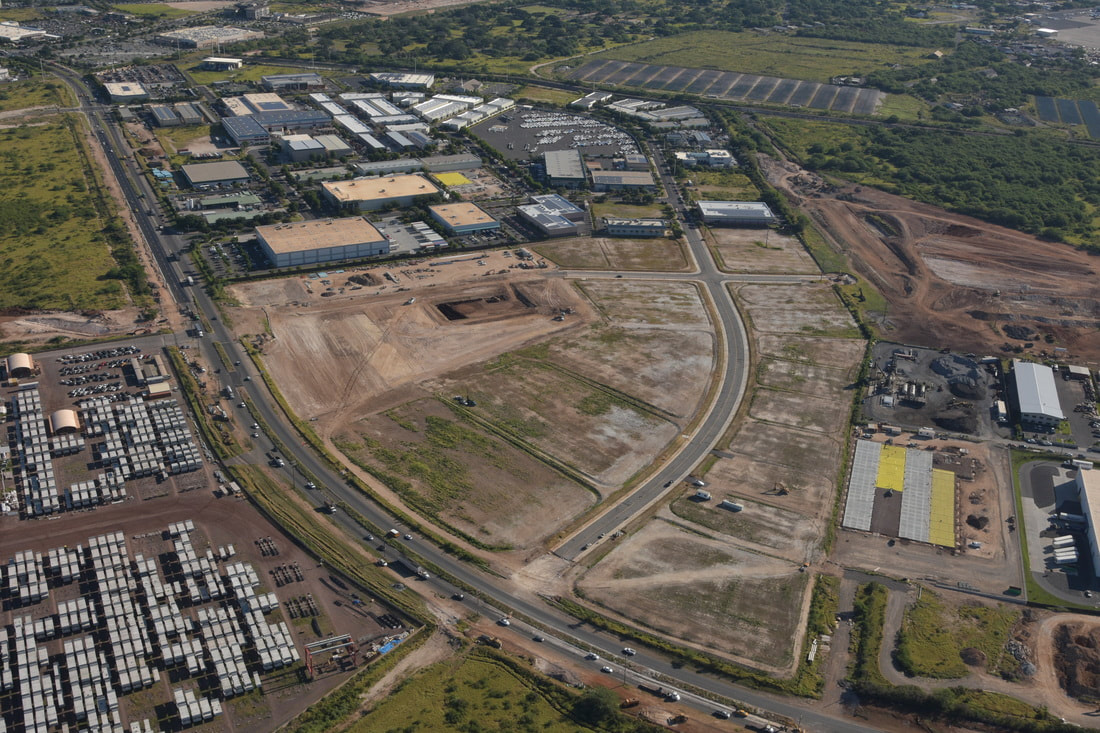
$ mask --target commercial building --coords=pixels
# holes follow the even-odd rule
[[[307,134],[294,134],[281,137],[281,147],[283,155],[292,162],[303,162],[311,159],[324,157],[326,151],[325,146]]]
[[[154,42],[184,48],[194,48],[201,49],[217,47],[223,45],[265,38],[262,32],[230,27],[212,26],[188,28],[161,33],[154,37]]]
[[[128,104],[149,99],[149,92],[142,84],[134,82],[116,83],[108,82],[103,85],[112,102]]]
[[[18,22],[14,21],[4,21],[0,23],[0,42],[15,43],[32,39],[38,40],[46,37],[53,38],[57,37],[35,28],[20,26]]]
[[[567,218],[548,207],[538,204],[530,204],[517,207],[517,211],[522,218],[535,227],[546,236],[551,237],[573,236],[577,234],[579,230],[578,223]]]
[[[167,105],[149,105],[147,109],[155,125],[160,127],[180,126],[182,121],[173,108]]]
[[[222,209],[241,210],[259,206],[263,203],[261,198],[255,194],[242,192],[226,195],[205,197],[192,204],[191,208],[197,208],[203,210],[217,210]]]
[[[482,231],[499,230],[501,224],[475,204],[464,202],[452,204],[438,205],[429,207],[432,218],[441,224],[450,232],[457,235],[462,235]]]
[[[476,170],[482,166],[482,160],[479,156],[470,154],[454,154],[423,157],[420,162],[426,170],[433,173],[442,172]]]
[[[243,67],[243,60],[238,58],[220,57],[206,57],[200,64],[200,69],[211,71],[227,71],[239,69]]]
[[[585,96],[571,102],[569,106],[577,109],[590,110],[599,105],[607,102],[611,99],[613,95],[607,92],[592,92]]]
[[[391,87],[401,89],[429,89],[435,82],[435,77],[431,74],[414,74],[391,72],[377,72],[370,75],[374,81],[385,84]]]
[[[580,152],[574,149],[555,151],[546,151],[543,155],[546,175],[551,185],[573,188],[583,187],[586,183],[585,170]]]
[[[768,206],[762,202],[728,201],[701,201],[696,204],[704,222],[710,224],[732,226],[769,226],[776,223],[776,218]]]
[[[1059,402],[1053,370],[1048,366],[1020,360],[1013,360],[1013,379],[1021,423],[1047,427],[1056,425],[1065,418]]]
[[[440,190],[423,176],[410,174],[387,177],[358,179],[322,183],[322,191],[325,197],[341,209],[365,211],[378,210],[390,205],[406,207],[416,201],[439,194]]]
[[[294,73],[262,76],[261,81],[264,88],[272,92],[288,90],[293,91],[316,90],[325,88],[325,81],[319,74],[310,72],[304,73]]]
[[[256,230],[257,240],[273,267],[290,267],[364,258],[389,253],[390,244],[372,224],[362,217],[317,220],[259,227]]]
[[[217,162],[183,165],[182,171],[189,185],[194,188],[207,188],[232,185],[246,182],[251,178],[243,165],[236,161],[221,161]]]
[[[278,94],[271,92],[251,93],[236,97],[225,97],[221,101],[229,116],[236,117],[272,112],[284,112],[294,110],[294,106],[281,98]]]
[[[1090,469],[1080,466],[1077,471],[1076,484],[1083,515],[1086,520],[1087,526],[1086,530],[1093,568],[1100,568],[1100,538],[1098,534],[1100,530],[1100,470]]]
[[[629,170],[622,171],[606,170],[596,170],[591,172],[594,190],[599,192],[650,189],[655,188],[655,182],[650,172]]]
[[[609,236],[650,237],[663,237],[668,229],[668,221],[661,219],[633,219],[604,217],[606,232]]]
[[[314,139],[325,148],[325,153],[336,157],[340,157],[353,154],[353,150],[350,145],[338,136],[334,134],[317,135]]]
[[[222,126],[225,132],[238,146],[250,144],[267,144],[270,139],[270,132],[251,116],[231,117],[222,118]]]
[[[581,222],[585,220],[586,214],[584,209],[574,204],[562,196],[555,194],[531,195],[531,203],[541,206],[544,210],[573,222]]]

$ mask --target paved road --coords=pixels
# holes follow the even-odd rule
[[[221,357],[212,344],[221,343],[229,359],[219,373],[207,376],[251,397],[255,410],[282,444],[289,448],[285,470],[289,483],[304,485],[299,467],[315,477],[322,487],[309,493],[318,507],[330,499],[344,502],[373,525],[374,545],[392,562],[401,558],[410,568],[420,564],[432,565],[466,588],[477,588],[484,599],[466,599],[468,607],[492,618],[515,614],[524,617],[557,639],[552,643],[597,650],[604,658],[620,660],[621,642],[615,637],[577,624],[576,620],[555,610],[538,597],[516,591],[498,576],[462,563],[417,535],[415,528],[405,528],[368,496],[353,488],[307,447],[278,407],[232,335],[217,318],[217,309],[204,288],[180,286],[183,273],[178,262],[169,260],[168,253],[180,251],[183,240],[158,233],[159,216],[145,214],[145,202],[156,201],[116,131],[100,115],[94,104],[85,111],[97,136],[108,145],[108,160],[166,279],[171,294],[182,307],[192,302],[196,311],[204,315],[212,327],[207,338],[193,340],[210,364],[220,364]],[[748,343],[744,327],[724,284],[728,277],[717,270],[697,229],[688,225],[684,230],[698,270],[693,278],[702,282],[716,312],[719,343],[726,345],[722,387],[708,415],[687,447],[650,481],[598,520],[598,526],[618,526],[665,492],[667,482],[677,480],[704,457],[725,431],[744,393],[747,380]],[[631,676],[661,678],[666,686],[689,685],[730,701],[766,710],[800,721],[804,729],[826,733],[872,733],[875,729],[857,724],[839,712],[829,715],[813,708],[813,702],[790,699],[740,687],[687,669],[673,666],[667,659],[643,652],[628,661]],[[56,69],[86,105],[92,96],[74,72]],[[411,581],[448,596],[459,588],[435,576],[427,581]],[[362,536],[366,533],[342,511],[330,517],[354,535]],[[382,533],[391,526],[414,533],[411,540],[381,541]],[[574,557],[584,539],[579,535],[557,548],[560,555]],[[684,702],[706,710],[717,705],[685,694]],[[686,214],[683,201],[674,193],[678,212]],[[272,444],[264,437],[258,450],[269,450]],[[665,174],[661,174],[669,191],[677,190]],[[521,632],[518,624],[501,633]]]

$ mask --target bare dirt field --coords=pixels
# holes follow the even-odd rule
[[[961,351],[994,353],[1007,341],[999,329],[1019,323],[1054,338],[1054,344],[1068,349],[1067,358],[1100,360],[1100,295],[1094,284],[1100,267],[1095,258],[1062,244],[1053,243],[866,187],[846,185],[833,189],[816,176],[794,164],[760,157],[769,181],[786,192],[802,210],[806,211],[835,247],[849,256],[853,266],[883,294],[890,308],[879,326],[885,337],[899,342],[934,347],[947,346]]]
[[[698,290],[694,284],[683,282],[633,280],[584,280],[577,286],[593,300],[601,315],[616,325],[640,324],[651,326],[661,325],[672,326],[678,329],[687,326],[700,327],[709,323],[709,317]]]
[[[578,583],[587,598],[645,626],[757,667],[777,671],[791,662],[807,577],[789,562],[737,549],[724,540],[709,539],[665,520],[657,520],[619,542],[609,554]]]
[[[477,403],[478,414],[528,441],[557,459],[579,470],[596,483],[610,489],[616,488],[652,460],[681,431],[677,425],[660,414],[641,408],[569,374],[532,361],[518,360],[505,366],[443,382],[443,393],[470,394]]]
[[[707,237],[717,257],[722,271],[744,273],[800,273],[815,274],[820,271],[799,240],[795,237],[768,230],[715,227],[707,230]]]
[[[580,373],[603,384],[633,396],[678,419],[687,419],[696,413],[705,394],[715,359],[714,335],[709,326],[672,330],[662,327],[649,328],[595,324],[588,329],[573,332],[546,342],[546,358],[549,362]],[[648,358],[636,358],[644,354]]]
[[[688,270],[688,261],[681,243],[676,240],[660,238],[648,239],[635,239],[584,237],[540,244],[533,248],[541,255],[565,269],[580,269],[622,271],[654,271],[679,272]]]
[[[864,342],[856,339],[841,339],[797,336],[788,334],[783,335],[782,334],[754,334],[758,350],[761,354],[776,357],[787,362],[796,362],[845,370],[851,369],[852,365],[860,362],[864,349]]]
[[[557,524],[545,521],[549,515],[564,523],[582,512],[597,499],[591,492],[500,438],[465,421],[438,399],[427,397],[365,418],[334,438],[337,446],[356,461],[381,463],[387,471],[408,480],[411,488],[401,492],[403,499],[426,515],[441,518],[461,533],[490,545],[518,547],[541,541],[555,530]],[[533,491],[517,491],[516,486],[538,487]]]
[[[267,318],[272,336],[263,343],[263,359],[296,413],[307,418],[318,417],[323,436],[373,410],[403,403],[406,398],[392,392],[464,365],[478,363],[554,333],[581,328],[595,316],[584,300],[563,280],[509,270],[491,276],[469,261],[440,267],[424,280],[396,275],[401,281],[401,290],[391,284],[324,298],[318,282],[303,278],[278,279],[232,287],[242,306],[232,315],[239,331],[262,335]],[[560,308],[572,308],[575,313],[559,323],[551,318]],[[363,272],[385,283],[381,268]]]
[[[736,296],[749,310],[755,331],[789,333],[813,336],[854,337],[858,335],[851,316],[839,301],[828,283],[808,283],[797,285],[743,285],[735,288]]]

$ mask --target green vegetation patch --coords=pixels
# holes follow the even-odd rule
[[[582,96],[579,93],[533,85],[527,85],[512,94],[515,98],[521,100],[530,100],[534,102],[549,104],[563,107]]]
[[[1055,140],[1041,134],[1021,130],[1011,136],[966,134],[942,130],[852,126],[829,122],[768,118],[767,122],[788,149],[812,169],[880,187],[891,192],[1014,229],[1092,249],[1100,248],[1100,228],[1095,213],[1100,206],[1100,150]]]
[[[61,82],[43,77],[35,77],[14,82],[0,84],[0,112],[46,106],[66,106],[72,103],[71,93]]]
[[[519,663],[485,649],[476,649],[469,654],[456,657],[424,669],[405,681],[350,730],[354,733],[371,733],[417,731],[505,731],[519,733],[575,733],[579,731],[641,731],[656,730],[650,724],[627,717],[618,711],[618,696],[604,687],[578,694],[523,667]]]
[[[134,255],[128,234],[117,219],[106,220],[104,210],[110,203],[95,196],[99,190],[81,139],[78,143],[76,120],[53,118],[49,123],[0,130],[0,308],[91,310],[119,308],[127,304],[127,293],[122,280],[144,283],[144,273]],[[117,255],[128,254],[125,267],[112,260],[112,245]]]
[[[208,125],[157,128],[156,134],[167,154],[173,155],[182,149],[186,149],[187,145],[198,139],[209,138],[212,128]]]
[[[760,197],[759,191],[748,176],[735,171],[723,170],[700,170],[688,170],[686,174],[693,184],[690,193],[697,200],[730,200],[757,201]]]
[[[196,14],[196,11],[181,8],[166,4],[156,3],[130,3],[126,4],[117,4],[110,6],[116,10],[149,19],[173,19],[187,17]]]
[[[939,597],[931,592],[923,589],[920,599],[907,609],[898,640],[897,661],[906,674],[924,677],[955,679],[966,676],[969,670],[962,656],[968,656],[972,665],[996,669],[1012,628],[1020,616],[1018,611],[1004,607],[992,607],[972,602],[955,608],[945,605]]]
[[[832,76],[865,74],[894,64],[917,65],[925,63],[929,49],[910,46],[854,42],[749,31],[735,32],[703,30],[619,47],[603,53],[604,57],[634,62],[695,68],[706,68],[824,82],[828,82]]]

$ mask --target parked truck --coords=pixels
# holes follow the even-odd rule
[[[1074,538],[1069,535],[1063,535],[1055,538],[1053,542],[1053,547],[1057,549],[1060,548],[1073,547],[1075,543]]]
[[[386,532],[386,538],[396,538],[400,536],[399,529],[392,528]]]

